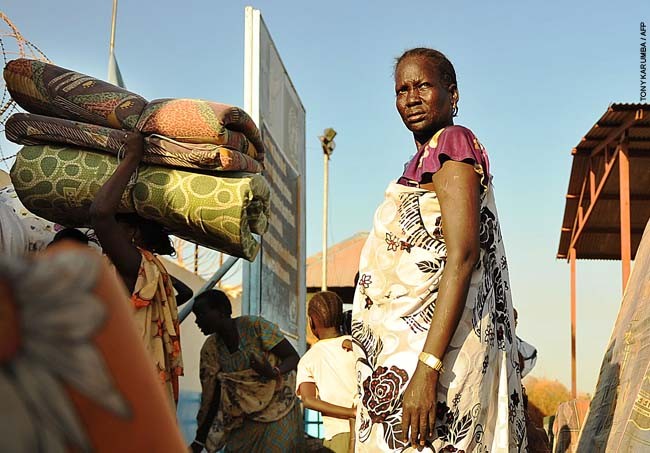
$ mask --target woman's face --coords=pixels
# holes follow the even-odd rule
[[[452,101],[457,100],[458,93],[454,84],[448,87],[443,86],[435,66],[431,61],[423,57],[413,56],[403,60],[396,69],[395,78],[396,107],[406,127],[412,132],[419,143],[423,143],[430,138],[440,129],[453,123],[452,116]]]
[[[204,303],[199,303],[197,302],[193,309],[196,318],[195,323],[204,335],[209,335],[218,331],[222,325],[224,320],[229,318],[222,314],[218,309],[210,308]]]
[[[135,225],[131,223],[124,221],[118,220],[118,224],[121,230],[122,235],[128,239],[132,244],[139,247],[143,247],[142,233],[140,229]]]

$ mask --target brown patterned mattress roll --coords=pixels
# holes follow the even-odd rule
[[[31,114],[18,113],[11,116],[4,127],[7,139],[18,144],[27,145],[53,144],[70,145],[102,151],[117,155],[122,147],[124,131],[74,121]],[[153,135],[145,138],[144,162],[163,166],[214,171],[241,171],[253,173],[261,173],[262,165],[251,157],[238,151],[229,149],[219,145],[182,143],[160,135]]]
[[[77,120],[118,129],[133,129],[147,103],[144,98],[127,90],[95,78],[47,63],[41,61],[20,58],[9,62],[4,69],[4,78],[8,89],[13,99],[23,108],[32,113]]]
[[[243,151],[239,132],[243,134],[249,143],[248,155],[262,162],[264,154],[264,147],[259,130],[249,115],[237,107],[204,100],[190,99],[159,99],[149,103],[144,110],[137,124],[137,129],[146,134],[159,134],[182,142],[193,143],[209,143]]]

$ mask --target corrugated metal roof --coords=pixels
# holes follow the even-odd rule
[[[11,180],[9,175],[6,171],[0,170],[0,188],[3,188],[11,184]]]
[[[369,232],[360,232],[351,237],[328,248],[327,255],[327,287],[352,287],[354,283],[354,277],[358,271],[361,250],[368,236]],[[319,252],[307,258],[306,263],[306,284],[307,288],[320,288],[322,279],[322,253]]]
[[[586,194],[583,198],[582,209],[586,212],[590,204],[589,192],[590,168],[593,169],[596,181],[604,174],[606,162],[612,156],[622,134],[626,134],[629,154],[630,172],[630,206],[632,242],[632,258],[634,258],[640,241],[643,230],[650,217],[650,104],[630,104],[616,103],[611,105],[572,151],[573,160],[567,194],[557,258],[567,258],[578,211],[580,196],[584,185]],[[581,259],[620,259],[619,167],[616,161],[599,197],[594,205],[590,216],[576,244],[576,258]]]

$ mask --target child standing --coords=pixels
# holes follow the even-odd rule
[[[340,328],[342,320],[342,302],[337,293],[326,291],[317,293],[309,300],[308,313],[310,328],[319,341],[308,350],[298,364],[296,383],[297,394],[302,400],[305,407],[322,413],[325,436],[324,447],[336,453],[346,453],[354,450],[354,436],[349,434],[353,431],[356,410],[354,403],[356,393],[355,358],[351,348],[351,336],[341,334]]]

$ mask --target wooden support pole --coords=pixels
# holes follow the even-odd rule
[[[588,207],[582,216],[582,223],[577,222],[579,217],[577,214],[574,222],[573,231],[568,249],[575,248],[582,232],[593,210],[595,205],[603,190],[609,176],[616,162],[616,154],[610,159],[605,162],[605,169],[603,174],[601,177],[595,192],[594,199],[590,203]],[[583,195],[581,195],[578,205],[582,206]],[[586,177],[583,186],[583,193],[586,183]]]
[[[622,291],[624,294],[630,274],[631,258],[631,229],[630,206],[630,189],[629,166],[629,151],[627,142],[623,142],[618,146],[619,169],[619,184],[620,206],[620,227],[621,249],[622,275]]]
[[[594,204],[596,192],[596,176],[593,157],[590,157],[589,174],[589,180],[590,198],[590,202]]]
[[[571,306],[570,310],[571,320],[571,393],[574,400],[577,396],[577,380],[576,357],[576,250],[572,247],[569,251],[570,270],[571,274],[570,279],[570,290]]]

